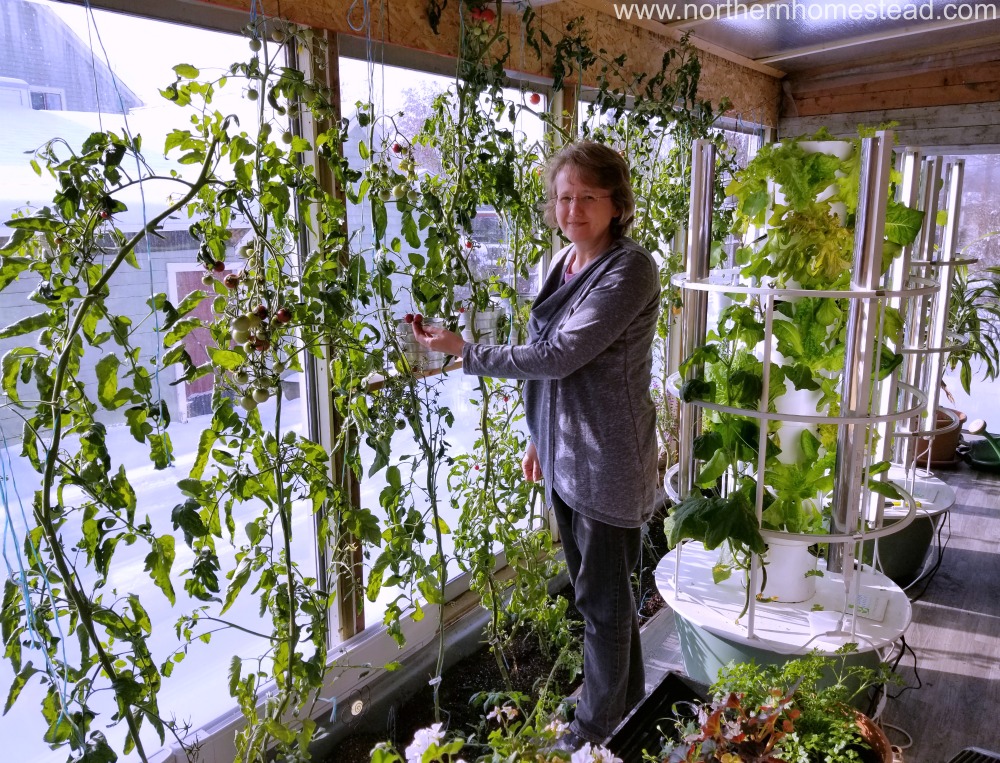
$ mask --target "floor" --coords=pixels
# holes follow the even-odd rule
[[[896,670],[904,684],[892,688],[880,718],[890,742],[901,748],[896,763],[945,763],[966,746],[1000,752],[1000,605],[1000,476],[976,472],[963,465],[955,469],[936,473],[956,491],[956,503],[942,527],[943,558],[937,571],[909,589],[913,608],[913,619],[904,636],[907,649]],[[683,662],[670,608],[665,607],[643,627],[642,639],[647,661],[647,685],[653,687],[668,670],[683,673]],[[932,546],[925,569],[926,576],[937,558],[937,548]]]

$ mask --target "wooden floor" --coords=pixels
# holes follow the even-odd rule
[[[909,648],[896,669],[905,686],[892,687],[880,718],[891,742],[901,748],[899,760],[903,763],[945,763],[966,746],[1000,752],[1000,477],[971,470],[964,465],[956,469],[935,474],[955,489],[958,498],[943,527],[942,540],[945,547],[940,567],[925,587],[921,582],[909,589],[913,603],[913,621],[903,636]],[[646,624],[642,635],[647,667],[647,684],[652,687],[667,670],[684,671],[671,609],[666,607]],[[930,551],[928,567],[936,558],[936,547]]]

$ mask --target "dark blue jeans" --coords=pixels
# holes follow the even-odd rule
[[[630,578],[639,558],[641,547],[641,528],[621,528],[588,518],[573,510],[553,491],[553,506],[575,595],[576,606],[584,620],[584,683],[570,730],[591,743],[603,743],[614,730],[627,712],[644,697],[645,681],[638,618]]]

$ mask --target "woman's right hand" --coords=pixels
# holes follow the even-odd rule
[[[534,442],[529,442],[522,461],[522,468],[525,478],[530,482],[540,482],[542,478],[542,469],[538,457],[536,448]]]

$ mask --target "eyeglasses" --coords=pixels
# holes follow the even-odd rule
[[[598,201],[604,199],[611,198],[611,195],[606,195],[596,196],[592,195],[572,196],[567,195],[558,197],[555,201],[557,205],[563,208],[569,208],[574,201],[579,207],[589,207],[593,205]]]

